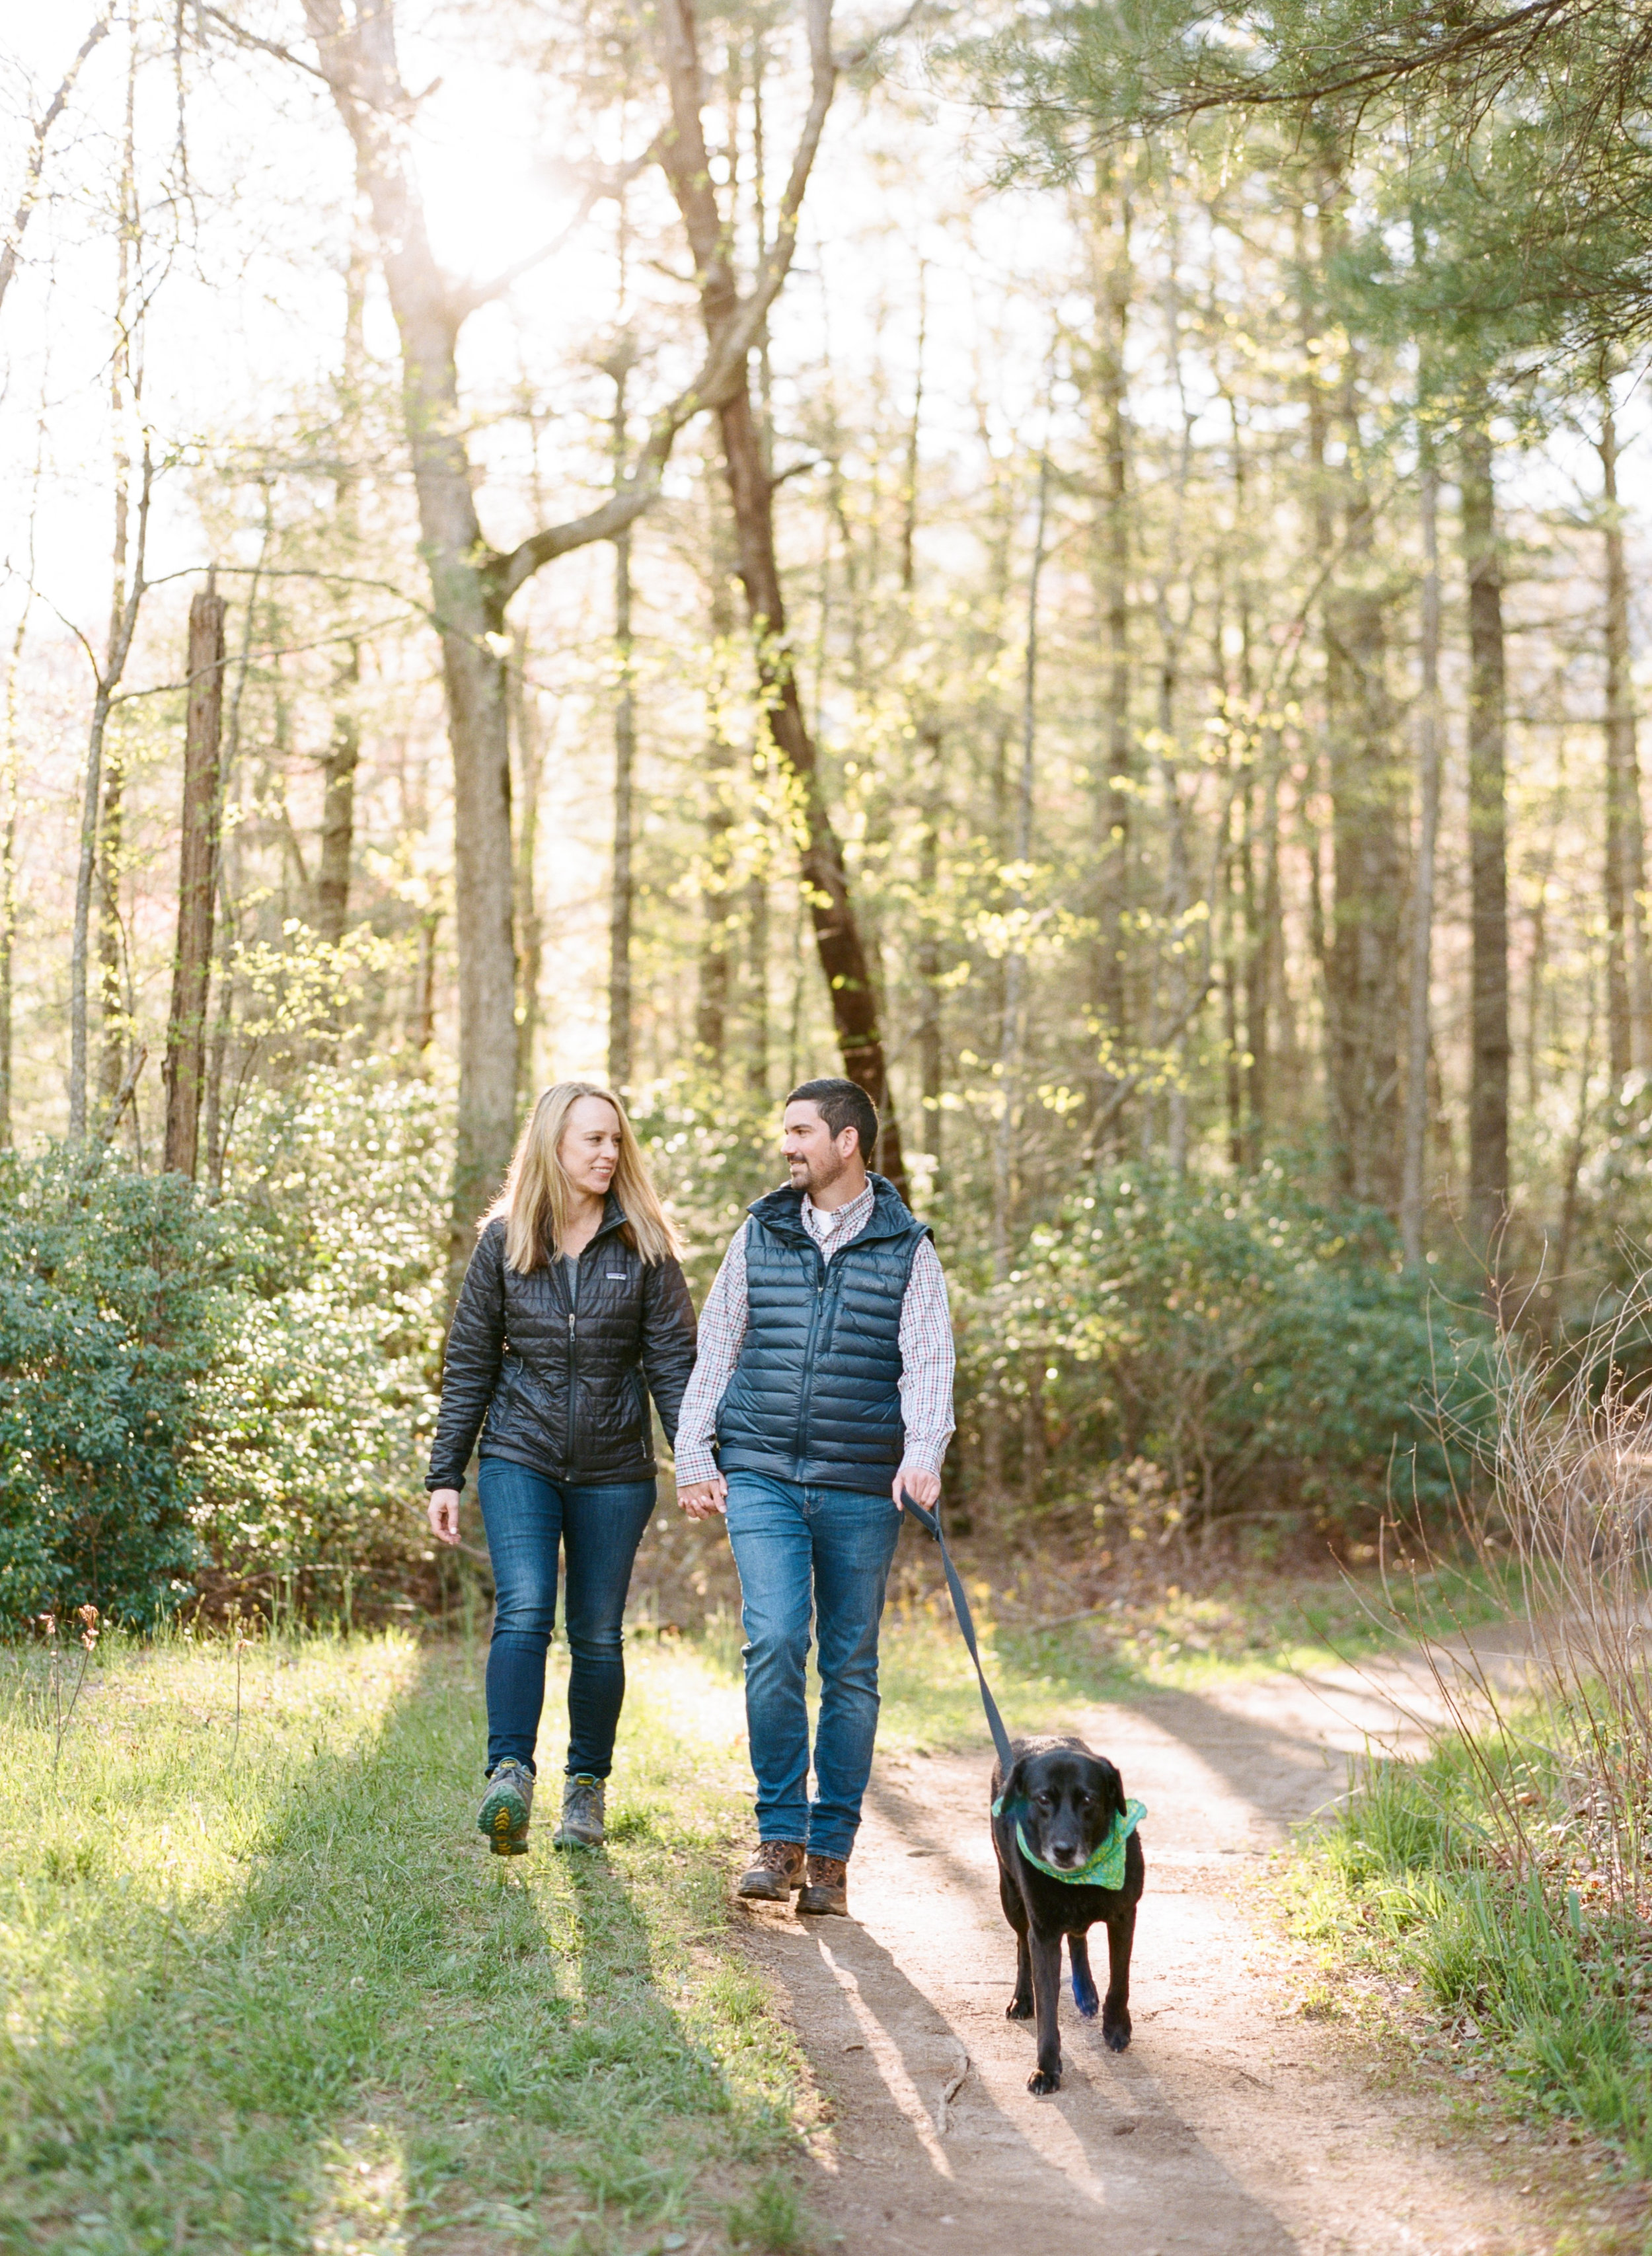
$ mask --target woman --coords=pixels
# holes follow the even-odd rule
[[[512,1161],[502,1195],[483,1221],[448,1340],[439,1422],[427,1477],[431,1527],[442,1543],[456,1544],[463,1472],[480,1432],[478,1491],[496,1584],[496,1617],[486,1669],[489,1782],[477,1820],[496,1854],[522,1854],[527,1844],[547,1644],[555,1618],[559,1543],[566,1552],[570,1738],[557,1846],[598,1846],[604,1839],[604,1792],[625,1689],[622,1618],[635,1552],[656,1502],[647,1393],[672,1436],[695,1351],[695,1316],[672,1233],[619,1099],[590,1082],[558,1082],[540,1095]]]

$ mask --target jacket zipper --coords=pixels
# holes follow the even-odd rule
[[[577,1461],[575,1444],[576,1433],[577,1394],[576,1314],[575,1301],[570,1297],[568,1313],[568,1420],[567,1446],[567,1461],[570,1474]],[[569,1290],[565,1265],[561,1283],[564,1293]]]

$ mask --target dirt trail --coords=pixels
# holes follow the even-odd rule
[[[746,1941],[777,1980],[834,2108],[834,2135],[812,2192],[815,2205],[852,2256],[897,2249],[927,2256],[1274,2256],[1274,2252],[1525,2252],[1553,2245],[1528,2184],[1534,2158],[1519,2139],[1500,2151],[1455,2132],[1427,2089],[1383,2089],[1350,2060],[1347,2041],[1295,2011],[1295,1980],[1252,1885],[1268,1851],[1344,1787],[1346,1756],[1371,1736],[1404,1741],[1432,1703],[1426,1670],[1394,1662],[1373,1673],[1260,1681],[1201,1694],[1164,1691],[1048,1719],[1047,1728],[1074,1727],[1119,1763],[1128,1791],[1147,1802],[1147,1889],[1136,1934],[1131,2050],[1112,2056],[1063,1992],[1064,2088],[1042,2100],[1025,2090],[1034,2048],[1030,2027],[1006,2021],[1015,1953],[999,1908],[985,1807],[992,1752],[879,1760],[851,1873],[853,1920],[805,1924],[767,1907],[749,1914]]]

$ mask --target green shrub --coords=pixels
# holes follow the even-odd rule
[[[147,1177],[108,1154],[93,1165],[58,1146],[28,1160],[0,1153],[0,1625],[88,1601],[127,1620],[151,1621],[194,1593],[204,1570],[252,1583],[318,1568],[393,1576],[425,1555],[428,1540],[418,1505],[440,1349],[440,1263],[448,1167],[434,1093],[365,1067],[321,1071],[292,1092],[258,1096],[242,1117],[237,1172],[217,1209],[180,1177]]]
[[[1081,1504],[1135,1535],[1254,1511],[1293,1511],[1333,1524],[1415,1499],[1425,1512],[1449,1497],[1453,1472],[1435,1423],[1442,1392],[1451,1401],[1465,1442],[1472,1428],[1486,1334],[1477,1320],[1455,1317],[1402,1270],[1393,1230],[1380,1214],[1320,1207],[1301,1197],[1277,1165],[1241,1181],[1169,1178],[1128,1167],[1085,1182],[1054,1223],[1035,1231],[1007,1284],[959,1294],[965,1422],[978,1462],[985,1421],[996,1417],[1014,1438],[1027,1498]],[[1030,1480],[1028,1458],[1043,1457],[1048,1470]]]
[[[392,1570],[428,1547],[419,1509],[441,1350],[441,1265],[449,1162],[436,1092],[363,1065],[321,1072],[292,1093],[262,1095],[242,1120],[237,1169],[224,1207],[224,1227],[233,1237],[240,1291],[214,1366],[202,1378],[193,1456],[198,1486],[197,1521],[221,1569],[242,1577],[317,1567]]]
[[[30,1615],[89,1602],[116,1617],[148,1621],[187,1592],[203,1551],[191,1519],[201,1485],[190,1449],[200,1385],[220,1346],[231,1264],[222,1229],[181,1179],[144,1177],[109,1158],[92,1165],[56,1147],[32,1159],[0,1153],[0,1623],[13,1626]]]

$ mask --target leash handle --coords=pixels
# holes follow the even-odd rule
[[[982,1703],[998,1756],[1002,1779],[1006,1783],[1015,1763],[1007,1732],[982,1666],[973,1620],[968,1598],[949,1549],[938,1504],[933,1512],[919,1504],[903,1489],[904,1508],[937,1543],[958,1625],[976,1671]]]

